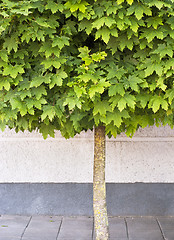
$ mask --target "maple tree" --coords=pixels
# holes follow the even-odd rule
[[[138,128],[153,125],[167,124],[173,128],[174,90],[174,0],[168,0],[54,0],[26,0],[22,1],[12,0],[0,0],[0,127],[3,131],[6,126],[22,131],[27,130],[32,131],[37,129],[46,139],[48,135],[54,137],[54,130],[60,130],[62,135],[66,138],[72,137],[84,130],[96,128],[96,152],[95,160],[100,159],[95,166],[100,171],[94,172],[95,178],[104,172],[104,152],[100,155],[104,148],[104,138],[103,133],[111,137],[123,132],[128,136],[132,136]],[[94,213],[96,220],[96,239],[108,239],[108,228],[105,227],[105,234],[101,230],[107,223],[107,212],[103,221],[96,207]],[[104,179],[100,179],[98,197],[103,198],[102,209],[105,205],[105,184]]]

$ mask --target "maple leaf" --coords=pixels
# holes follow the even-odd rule
[[[10,53],[12,49],[13,50],[16,52],[17,52],[18,46],[18,42],[15,36],[14,37],[12,36],[11,38],[9,37],[6,38],[4,42],[3,47],[5,49],[7,49],[8,53]]]

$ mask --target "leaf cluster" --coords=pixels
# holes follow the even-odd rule
[[[0,6],[0,126],[3,131],[6,125],[17,130],[39,130],[45,138],[49,135],[54,136],[54,130],[60,130],[64,137],[69,138],[84,130],[93,129],[93,126],[104,125],[108,136],[115,136],[119,133],[124,132],[129,136],[133,135],[137,128],[155,124],[169,124],[172,128],[174,121],[174,62],[173,58],[174,50],[174,0],[168,0],[58,0],[26,0],[22,1],[10,0],[1,0]]]

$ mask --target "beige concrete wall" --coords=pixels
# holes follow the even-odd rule
[[[73,139],[65,140],[58,131],[55,138],[49,138],[44,141],[39,133],[30,133],[26,132],[17,134],[12,130],[7,130],[0,134],[0,183],[11,182],[49,182],[58,183],[71,182],[84,183],[92,182],[93,158],[93,132],[82,133]],[[119,136],[115,139],[107,139],[106,174],[106,178],[107,182],[117,182],[121,183],[136,182],[160,182],[170,183],[174,182],[174,131],[167,127],[156,128],[156,127],[151,128],[141,129],[136,133],[134,137],[130,139],[123,135]]]

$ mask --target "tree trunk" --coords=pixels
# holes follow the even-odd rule
[[[108,240],[109,238],[108,218],[107,213],[106,198],[106,194],[105,173],[105,128],[104,126],[100,126],[95,128],[94,139],[94,160],[93,181],[93,200],[94,220],[95,228],[96,240]]]

